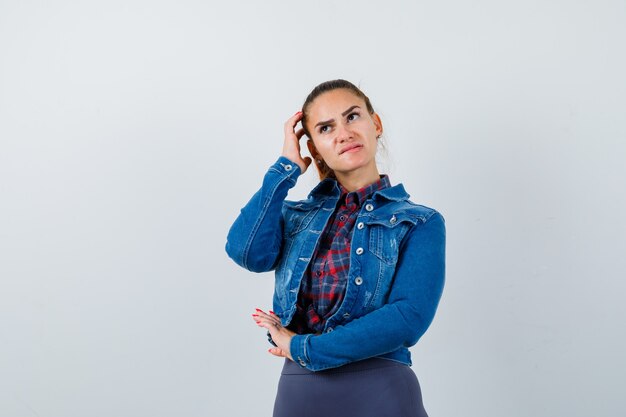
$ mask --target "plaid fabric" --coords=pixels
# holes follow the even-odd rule
[[[295,314],[289,328],[299,334],[322,332],[326,320],[332,316],[340,306],[344,296],[350,263],[351,240],[353,228],[361,206],[374,192],[390,186],[390,182],[387,175],[381,175],[379,180],[369,185],[349,193],[344,187],[340,185],[341,193],[335,212],[331,216],[326,228],[322,234],[316,250],[301,283]]]

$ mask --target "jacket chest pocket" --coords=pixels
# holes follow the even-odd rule
[[[386,218],[372,218],[367,221],[369,232],[369,251],[379,259],[387,264],[395,264],[399,254],[399,248],[403,239],[407,232],[416,222],[416,220],[403,214],[393,214]]]
[[[308,228],[310,223],[318,211],[321,204],[320,203],[314,204],[304,204],[301,203],[297,204],[292,204],[286,207],[284,214],[284,232],[286,236],[290,237]]]

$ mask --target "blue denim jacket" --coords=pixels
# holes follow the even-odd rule
[[[436,210],[411,202],[403,186],[399,184],[376,192],[362,205],[353,231],[347,288],[343,301],[335,314],[328,319],[321,334],[294,335],[290,347],[292,358],[303,367],[315,371],[331,368],[375,356],[412,365],[409,348],[418,341],[432,321],[443,290],[445,271],[445,224],[443,216]],[[287,192],[294,186],[301,171],[298,165],[282,156],[267,170],[261,187],[243,208],[228,233],[226,251],[235,262],[250,271],[259,272],[275,270],[275,286],[272,307],[285,327],[289,324],[295,312],[300,283],[316,248],[319,238],[335,208],[341,192],[334,179],[323,180],[313,189],[305,201],[286,201]]]

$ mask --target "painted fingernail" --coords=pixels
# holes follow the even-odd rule
[[[256,311],[262,312],[262,310],[258,308],[256,308]]]
[[[258,317],[258,314],[252,314],[253,317]]]
[[[271,310],[268,311],[272,314],[276,314]]]

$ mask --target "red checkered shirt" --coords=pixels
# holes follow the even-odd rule
[[[387,175],[381,175],[378,181],[350,193],[340,184],[341,194],[336,208],[320,238],[317,248],[302,280],[295,313],[289,328],[299,334],[312,333],[318,333],[322,331],[325,323],[338,309],[344,297],[349,269],[352,231],[361,206],[375,191],[390,187],[390,182]]]

